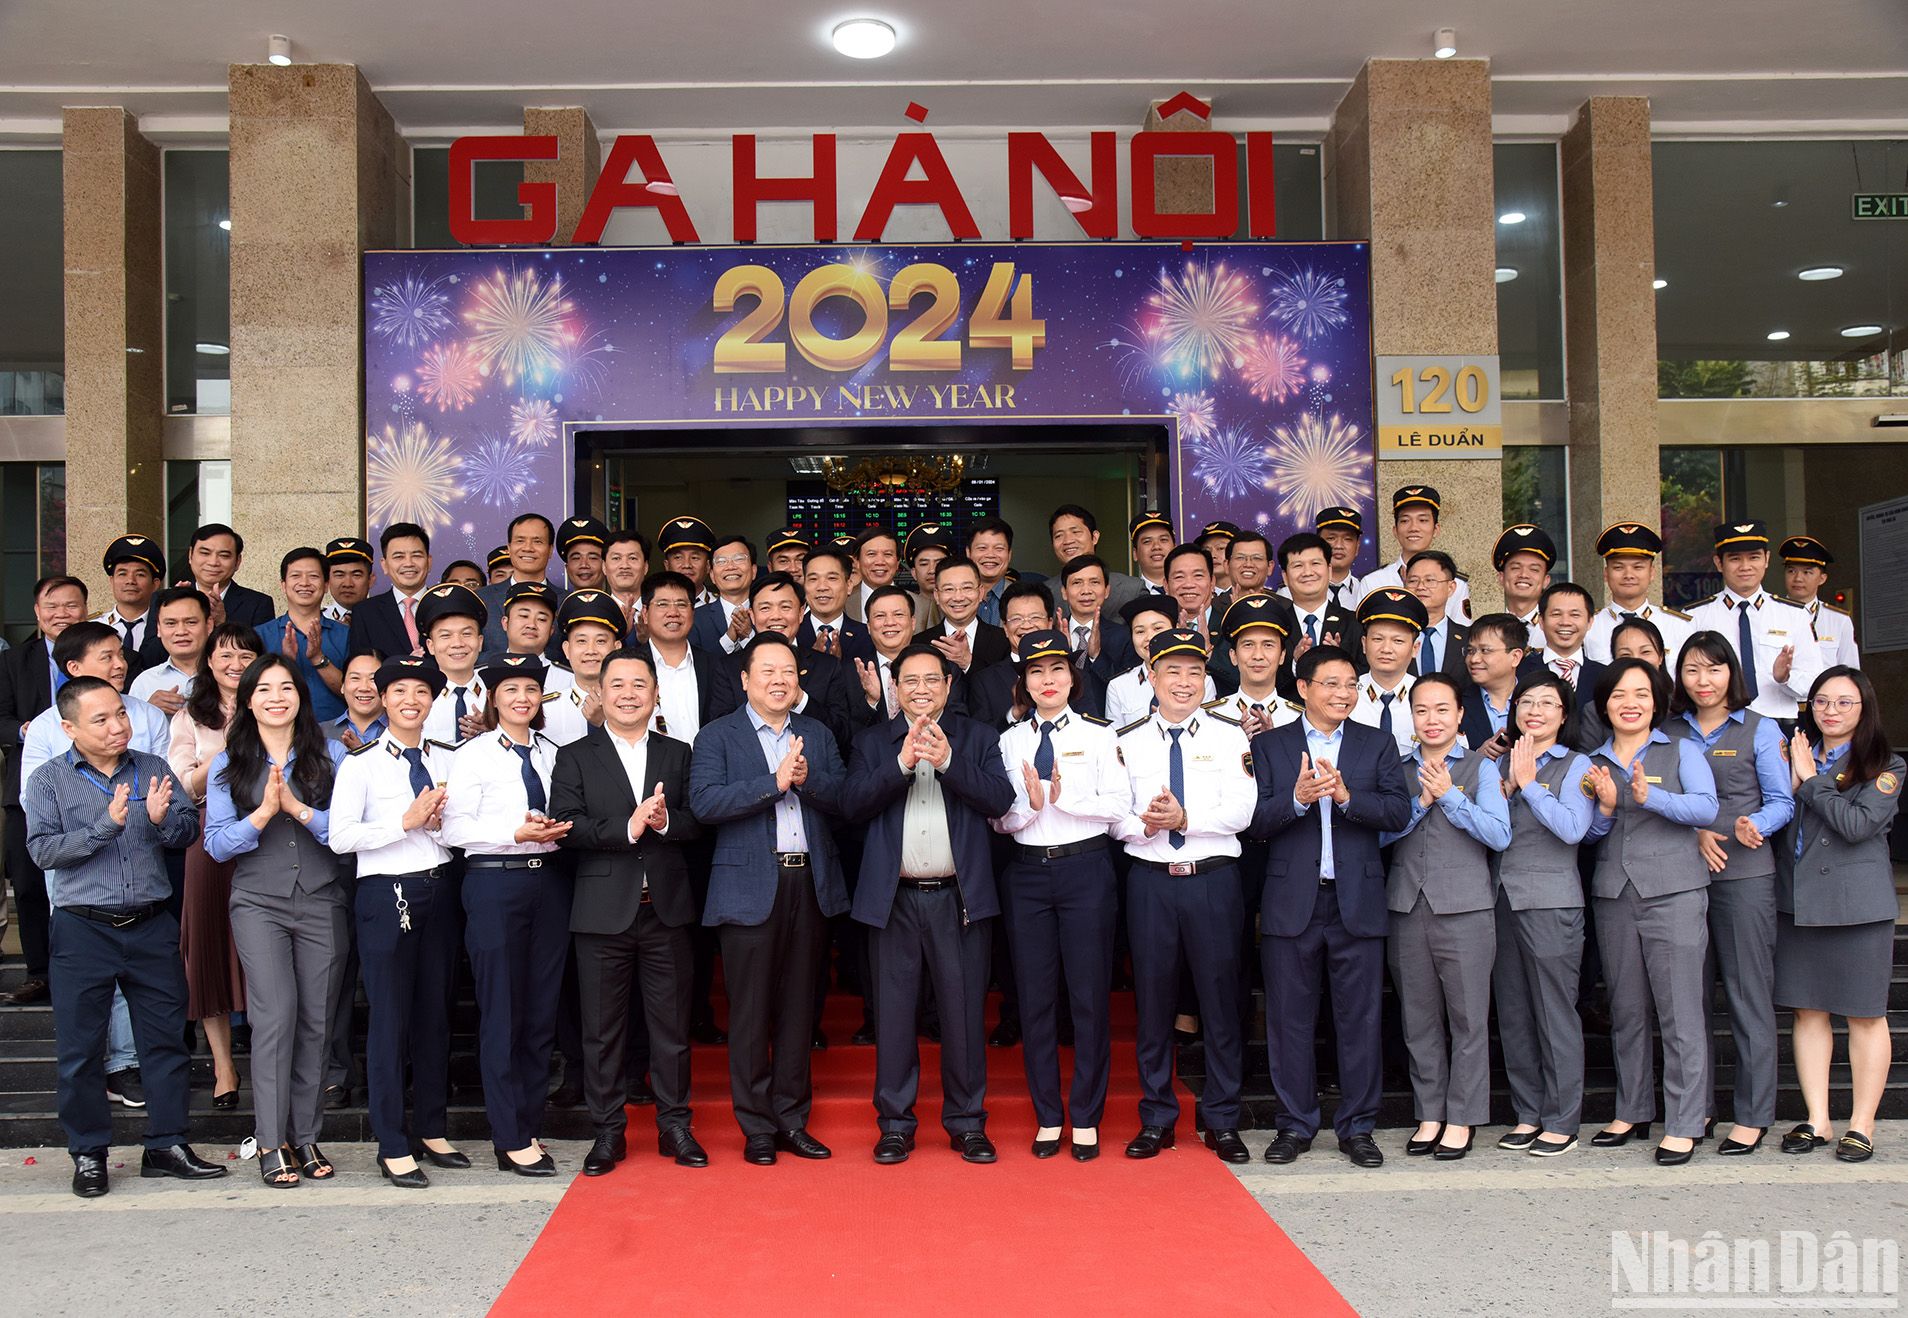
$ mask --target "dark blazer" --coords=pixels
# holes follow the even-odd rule
[[[1461,732],[1467,751],[1477,751],[1495,735],[1489,714],[1485,708],[1483,688],[1468,684],[1464,687],[1461,699]]]
[[[725,654],[713,654],[690,643],[689,650],[697,679],[699,714],[699,724],[706,727],[709,723],[739,708],[744,699],[738,676],[738,669]],[[625,644],[625,651],[646,653],[659,669],[662,663],[652,645],[641,647]]]
[[[375,650],[388,658],[410,654],[412,646],[394,591],[387,590],[370,596],[353,609],[348,633],[347,656],[354,657]]]
[[[964,707],[955,710],[991,728],[997,733],[1004,731],[1013,719],[1013,689],[1018,676],[1017,666],[1010,660],[1004,660],[967,674],[962,682]],[[1105,715],[1105,685],[1089,667],[1075,669],[1075,690],[1068,703],[1074,709],[1099,717]]]
[[[697,737],[691,768],[690,806],[698,820],[716,830],[704,924],[761,925],[769,919],[777,891],[774,806],[780,795],[746,706],[704,726]],[[848,910],[848,897],[829,816],[840,814],[844,771],[833,737],[824,724],[802,714],[789,715],[794,734],[802,739],[809,770],[807,782],[795,791],[800,801],[817,902],[823,916],[832,916]]]
[[[223,599],[225,620],[257,628],[278,615],[272,599],[267,593],[251,589],[231,580],[227,586]],[[179,584],[197,585],[189,579]]]
[[[802,648],[798,645],[796,649],[800,687],[807,699],[804,711],[807,716],[821,722],[833,736],[838,755],[844,760],[857,732],[877,716],[868,707],[856,672],[829,654]],[[736,692],[740,694],[743,654],[728,655],[726,664]]]
[[[1110,619],[1103,606],[1100,625],[1100,653],[1098,657],[1087,661],[1086,665],[1103,685],[1138,662],[1137,652],[1132,642],[1130,629],[1126,624]],[[1064,628],[1071,644],[1071,626]]]
[[[1345,780],[1351,799],[1342,809],[1325,800],[1300,813],[1292,800],[1302,755],[1309,754],[1304,718],[1253,738],[1251,749],[1259,797],[1248,836],[1269,841],[1260,919],[1265,932],[1289,938],[1301,934],[1310,922],[1318,894],[1322,844],[1321,810],[1333,808],[1332,833],[1335,880],[1340,919],[1348,932],[1357,937],[1382,937],[1387,933],[1386,870],[1380,856],[1378,833],[1402,829],[1411,819],[1411,793],[1394,740],[1376,729],[1347,719],[1336,768]]]
[[[1791,915],[1798,927],[1843,926],[1895,920],[1899,911],[1889,853],[1889,834],[1897,815],[1908,767],[1895,755],[1876,780],[1840,791],[1832,773],[1817,773],[1796,790],[1796,818],[1774,841],[1777,862],[1776,893],[1778,910]],[[1803,855],[1796,859],[1794,829],[1803,828]]]
[[[729,653],[721,648],[720,642],[727,629],[726,615],[720,600],[696,606],[690,636],[691,643],[716,653]]]
[[[573,825],[561,846],[578,852],[570,926],[573,933],[619,934],[629,929],[638,917],[645,878],[656,915],[668,927],[696,924],[699,915],[682,846],[702,831],[689,803],[690,746],[659,733],[647,736],[646,784],[641,794],[632,791],[609,731],[593,726],[584,738],[559,749],[552,772],[549,814]],[[666,834],[647,829],[633,846],[627,839],[631,814],[658,782],[662,784],[669,816]]]
[[[50,643],[37,631],[29,640],[0,653],[0,751],[4,751],[4,777],[0,781],[0,796],[6,806],[19,806],[22,731],[26,724],[51,705]]]
[[[839,657],[852,673],[852,661],[858,658],[866,662],[875,662],[876,651],[864,623],[850,618],[844,613],[836,622],[840,647]],[[798,630],[796,643],[806,651],[815,647],[816,630],[811,616],[805,615]]]
[[[1014,788],[1005,771],[996,734],[975,721],[944,713],[939,722],[953,749],[948,768],[939,774],[963,915],[969,921],[1001,914],[992,863],[993,834],[988,820],[1004,815],[1014,802]],[[852,914],[857,921],[878,928],[886,928],[899,884],[906,802],[913,775],[901,771],[897,758],[911,722],[904,714],[865,730],[856,739],[844,797],[848,818],[868,821]]]
[[[1447,614],[1447,623],[1443,639],[1444,645],[1439,655],[1438,671],[1462,682],[1468,681],[1468,669],[1463,656],[1463,651],[1468,642],[1469,628],[1461,624]],[[1419,660],[1414,656],[1409,671],[1414,677],[1420,675]]]
[[[979,622],[972,648],[972,662],[969,672],[973,673],[1010,656],[1010,648],[1003,630],[997,626],[984,622]],[[927,645],[948,635],[942,623],[915,633],[911,644]]]

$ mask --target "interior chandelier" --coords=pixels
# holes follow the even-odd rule
[[[924,489],[945,494],[957,488],[965,475],[966,459],[961,455],[892,455],[862,459],[851,464],[847,458],[825,457],[820,460],[821,472],[830,489],[838,492],[865,491],[879,492],[907,488]]]

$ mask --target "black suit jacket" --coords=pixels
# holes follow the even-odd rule
[[[1447,615],[1447,624],[1444,637],[1444,647],[1438,657],[1438,671],[1462,682],[1468,682],[1468,668],[1464,660],[1463,651],[1468,642],[1469,629]],[[1420,675],[1419,660],[1415,655],[1408,670],[1414,677]]]
[[[1086,664],[1103,685],[1138,662],[1138,656],[1131,639],[1130,629],[1126,624],[1108,619],[1103,609],[1100,625],[1100,652],[1097,658],[1087,660]],[[1064,628],[1071,644],[1072,634],[1070,625]]]
[[[969,670],[970,674],[1009,657],[1011,651],[1004,632],[999,626],[979,621],[972,648],[972,662]],[[947,635],[944,625],[939,625],[917,632],[911,643],[919,645],[929,645]]]
[[[348,656],[354,657],[374,650],[388,658],[410,654],[413,648],[394,591],[386,590],[369,597],[352,610],[347,646]]]
[[[872,663],[876,658],[876,651],[864,623],[851,618],[844,613],[836,622],[840,648],[839,659],[851,665],[856,658]],[[812,617],[805,615],[798,630],[797,643],[804,650],[814,649],[816,632]]]
[[[24,726],[50,706],[52,699],[48,641],[37,631],[31,639],[0,653],[0,750],[4,750],[4,777],[0,781],[0,793],[6,806],[19,805],[21,744]]]
[[[1328,602],[1322,613],[1319,643],[1328,635],[1337,634],[1337,645],[1351,656],[1356,672],[1362,675],[1368,670],[1362,648],[1362,631],[1352,611]],[[1302,611],[1294,604],[1294,612],[1299,618],[1300,631],[1288,642],[1276,686],[1280,695],[1289,700],[1298,700],[1295,672],[1297,645],[1304,639]]]
[[[228,583],[223,599],[225,621],[241,623],[256,629],[277,615],[273,600],[268,594],[251,589],[233,581]]]
[[[639,913],[645,879],[656,914],[666,926],[679,927],[694,924],[700,916],[682,846],[702,831],[689,805],[690,747],[660,733],[647,736],[646,788],[640,795],[632,790],[608,730],[593,726],[583,739],[558,749],[551,780],[550,814],[573,825],[561,846],[578,853],[570,927],[573,933],[618,934],[630,928]],[[634,845],[628,841],[629,820],[640,798],[645,798],[660,781],[669,815],[665,834],[646,830]]]
[[[966,675],[963,693],[964,707],[956,711],[993,729],[996,733],[1003,732],[1013,720],[1013,690],[1019,672],[1012,660],[1004,660]],[[1105,711],[1105,684],[1089,669],[1075,668],[1075,689],[1068,703],[1071,708],[1103,719]]]
[[[697,679],[699,714],[699,724],[703,727],[740,707],[744,699],[738,675],[739,667],[726,655],[714,654],[690,643],[689,650]],[[625,651],[646,653],[659,670],[662,662],[651,644],[644,646],[626,645]]]

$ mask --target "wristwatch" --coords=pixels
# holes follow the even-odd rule
[[[297,820],[300,824],[308,824],[312,818],[313,812],[310,807],[306,807],[296,816]]]
[[[322,670],[329,666],[329,661],[322,651],[318,651],[309,657],[309,662],[314,670]]]

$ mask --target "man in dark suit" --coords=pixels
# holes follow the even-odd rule
[[[257,628],[276,615],[271,596],[236,583],[234,578],[243,561],[244,540],[234,529],[222,523],[209,523],[196,528],[189,541],[187,563],[189,578],[179,583],[195,585],[212,603],[214,624],[233,622]]]
[[[647,1034],[650,1084],[655,1096],[659,1152],[686,1167],[706,1166],[709,1158],[691,1133],[689,1024],[693,971],[689,929],[700,917],[682,846],[700,831],[689,805],[690,750],[687,744],[649,731],[656,701],[655,672],[648,655],[620,652],[606,660],[599,679],[604,722],[558,752],[552,776],[549,813],[572,826],[562,845],[578,854],[570,928],[576,939],[586,1094],[596,1140],[584,1163],[585,1175],[604,1175],[626,1156],[627,1038],[633,986],[638,991]]]
[[[1009,648],[1004,632],[996,625],[979,620],[978,612],[983,592],[979,570],[971,560],[963,557],[942,558],[935,568],[935,599],[942,615],[941,623],[916,633],[912,643],[932,646],[964,673],[971,673],[1008,657]]]
[[[691,639],[698,646],[713,652],[738,653],[757,630],[748,607],[750,586],[759,578],[756,546],[746,536],[732,535],[714,538],[714,546],[707,557],[709,591],[706,598],[699,598]],[[680,547],[676,552],[678,557],[694,551]]]
[[[128,534],[118,537],[106,547],[102,564],[109,581],[114,606],[97,617],[120,634],[128,665],[128,680],[152,665],[165,663],[166,653],[152,608],[153,597],[165,580],[166,560],[157,543],[142,535]]]
[[[1454,561],[1442,551],[1428,550],[1412,556],[1406,567],[1403,584],[1426,608],[1427,624],[1419,639],[1419,648],[1412,660],[1409,671],[1414,678],[1427,672],[1441,672],[1462,682],[1468,680],[1464,652],[1470,629],[1449,612],[1448,607],[1459,579]]]
[[[1314,646],[1335,646],[1351,656],[1358,671],[1363,671],[1362,646],[1355,614],[1356,601],[1345,609],[1334,603],[1330,588],[1331,545],[1316,533],[1302,532],[1286,538],[1278,548],[1278,561],[1286,583],[1280,592],[1292,600],[1298,628],[1287,654],[1279,685],[1280,694],[1287,699],[1297,698],[1295,670],[1297,659]]]
[[[900,714],[862,732],[856,740],[845,794],[846,814],[869,821],[852,914],[870,929],[871,956],[876,978],[877,1070],[874,1097],[881,1134],[873,1157],[884,1165],[904,1161],[913,1147],[920,1068],[917,1011],[924,971],[931,982],[941,1025],[943,1122],[952,1146],[969,1162],[992,1163],[997,1153],[984,1131],[986,1074],[984,1008],[989,976],[992,919],[1000,914],[991,853],[993,837],[988,821],[1007,812],[1015,799],[993,731],[945,710],[953,666],[930,646],[904,650],[893,664]]]
[[[478,593],[488,612],[483,638],[483,649],[486,654],[506,651],[509,647],[503,619],[505,598],[510,586],[518,582],[539,582],[548,584],[547,571],[554,551],[555,529],[548,519],[536,512],[517,515],[508,525],[506,546],[510,561],[510,574],[501,580],[483,587]]]
[[[786,636],[763,634],[741,656],[745,706],[705,727],[697,738],[691,773],[691,808],[698,819],[718,830],[704,923],[719,929],[730,1002],[730,1074],[734,1109],[746,1139],[744,1159],[756,1165],[773,1165],[779,1149],[806,1158],[827,1158],[831,1152],[806,1130],[811,1103],[810,1064],[815,997],[826,919],[848,908],[847,892],[827,815],[838,814],[844,771],[830,731],[818,720],[793,712],[801,694],[796,651]]]
[[[656,730],[691,744],[703,726],[739,708],[744,699],[736,668],[728,657],[699,648],[689,640],[695,612],[692,602],[694,587],[690,579],[676,572],[659,571],[644,578],[641,599],[648,635],[647,643],[628,638],[625,649],[650,656],[658,678],[658,713],[661,719]]]
[[[795,639],[804,648],[820,651],[842,661],[852,677],[854,661],[874,662],[875,649],[863,621],[847,616],[846,608],[851,591],[853,561],[845,551],[829,545],[806,553],[801,577],[807,610]]]
[[[755,581],[749,595],[749,611],[758,635],[771,632],[784,636],[797,649],[803,713],[824,723],[835,737],[837,748],[844,760],[857,732],[873,718],[860,694],[860,684],[855,668],[832,655],[801,646],[797,638],[806,600],[801,583],[787,573],[770,573]]]
[[[1539,631],[1518,668],[1519,679],[1532,672],[1549,671],[1571,684],[1577,701],[1578,721],[1575,749],[1588,752],[1600,746],[1610,732],[1597,706],[1596,692],[1607,665],[1587,657],[1584,644],[1597,609],[1587,590],[1573,582],[1558,582],[1541,592],[1538,617]],[[1675,656],[1668,656],[1668,662],[1674,664]]]
[[[44,874],[28,855],[26,818],[21,803],[21,755],[26,726],[53,703],[54,685],[51,646],[64,631],[87,616],[87,588],[79,579],[66,576],[48,576],[34,583],[33,606],[38,630],[30,640],[0,653],[0,749],[5,750],[4,777],[0,781],[4,810],[4,849],[7,875],[11,880],[27,979],[4,998],[11,1005],[32,1005],[48,1000],[50,906]]]
[[[1527,627],[1514,615],[1500,612],[1482,615],[1471,622],[1466,651],[1466,674],[1469,680],[1462,701],[1461,731],[1468,750],[1495,758],[1509,748],[1508,736],[1491,749],[1491,744],[1509,721],[1509,704],[1530,639]]]
[[[1127,626],[1119,620],[1119,609],[1109,597],[1110,572],[1105,561],[1092,554],[1082,554],[1068,560],[1059,572],[1060,594],[1055,603],[1064,612],[1059,629],[1068,635],[1077,668],[1092,671],[1102,684],[1139,662]],[[1137,598],[1144,591],[1134,590],[1126,598]]]
[[[1384,1158],[1372,1137],[1382,1089],[1380,1006],[1387,927],[1386,876],[1379,852],[1379,832],[1400,830],[1409,822],[1412,802],[1395,743],[1388,734],[1351,720],[1359,679],[1348,652],[1318,645],[1299,660],[1297,675],[1304,716],[1251,741],[1259,797],[1249,835],[1270,842],[1260,915],[1270,1068],[1283,1113],[1277,1135],[1264,1155],[1269,1163],[1290,1163],[1309,1148],[1320,1124],[1314,1050],[1322,971],[1328,973],[1335,1021],[1341,1097],[1334,1120],[1341,1150],[1359,1167],[1378,1167]]]
[[[381,566],[392,587],[369,597],[352,610],[347,647],[348,657],[375,651],[387,657],[422,653],[421,637],[414,615],[430,582],[431,560],[429,534],[419,525],[399,521],[386,527],[379,536]]]

